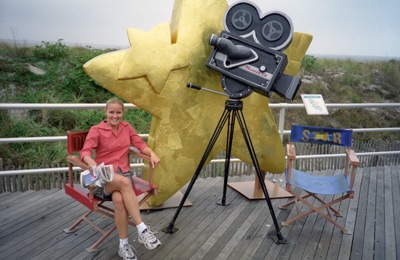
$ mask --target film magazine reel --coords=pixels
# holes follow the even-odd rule
[[[234,4],[227,9],[224,20],[224,31],[221,32],[220,36],[212,35],[209,42],[214,48],[206,65],[209,67],[222,73],[221,82],[224,91],[232,98],[243,98],[248,96],[254,91],[266,96],[270,97],[273,92],[291,101],[293,100],[301,83],[301,78],[282,74],[288,62],[287,57],[282,51],[289,46],[293,37],[293,27],[290,18],[282,12],[275,11],[262,14],[260,9],[255,5],[248,1],[241,1]]]
[[[252,3],[247,1],[239,2],[229,7],[225,13],[224,24],[225,30],[231,33],[250,40],[269,48],[280,51],[284,50],[291,42],[293,35],[293,28],[291,20],[286,14],[278,11],[269,12],[263,15],[261,11],[257,6]]]

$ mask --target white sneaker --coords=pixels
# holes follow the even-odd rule
[[[144,244],[147,249],[152,250],[157,248],[161,243],[154,235],[154,234],[150,229],[148,226],[143,232],[139,234],[139,236],[138,241],[143,244]]]
[[[134,250],[133,246],[129,244],[126,244],[122,247],[120,247],[118,253],[120,257],[124,260],[137,260],[136,256],[133,251],[135,251]]]

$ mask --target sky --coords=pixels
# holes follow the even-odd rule
[[[9,40],[13,41],[39,44],[43,41],[54,42],[62,38],[65,44],[86,46],[128,48],[127,28],[134,28],[146,31],[163,22],[170,22],[173,8],[174,0],[120,0],[116,1],[108,0],[0,0],[0,40]],[[313,40],[307,54],[312,55],[371,56],[394,58],[400,58],[400,0],[394,0],[252,0],[265,13],[272,11],[281,11],[290,17],[295,32],[305,32],[313,35]],[[228,4],[235,4],[235,0],[227,0]]]

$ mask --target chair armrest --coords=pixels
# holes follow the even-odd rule
[[[71,164],[75,166],[79,166],[83,170],[87,170],[89,169],[89,165],[88,165],[79,158],[76,156],[72,155],[68,155],[67,157],[67,161]],[[91,185],[88,187],[89,191],[89,198],[92,199],[94,198],[94,187],[95,186]],[[73,179],[71,179],[69,184],[72,189],[74,186],[72,180]],[[70,169],[70,174],[72,174],[72,166]]]
[[[286,146],[287,163],[286,168],[286,189],[287,191],[291,191],[291,187],[290,183],[292,170],[293,166],[293,163],[296,158],[296,154],[295,147],[293,143],[288,143]]]
[[[288,143],[286,147],[287,147],[287,158],[292,160],[296,159],[296,153],[295,148],[293,143]]]
[[[67,161],[72,164],[76,166],[78,166],[82,168],[84,170],[90,169],[89,168],[89,166],[79,158],[75,156],[71,155],[67,156]]]
[[[359,160],[355,152],[351,148],[347,148],[346,151],[347,159],[345,165],[344,173],[347,177],[348,176],[349,164],[350,163],[351,174],[350,177],[350,187],[353,188],[355,180],[355,176],[357,171],[357,167],[359,166]],[[351,192],[351,196],[354,196],[353,192],[352,194]]]
[[[359,160],[356,154],[353,149],[346,149],[346,153],[350,161],[351,165],[355,166],[359,166]]]

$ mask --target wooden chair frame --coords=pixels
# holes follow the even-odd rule
[[[288,206],[299,201],[310,208],[310,210],[297,216],[283,222],[282,225],[286,226],[315,212],[340,229],[345,234],[352,234],[347,229],[333,220],[330,211],[332,211],[335,216],[339,217],[343,216],[337,210],[332,207],[335,204],[346,199],[352,199],[354,196],[353,188],[359,161],[354,151],[351,147],[347,147],[345,152],[346,156],[343,172],[343,174],[348,181],[348,185],[349,191],[341,193],[341,196],[331,201],[326,202],[317,195],[317,193],[311,192],[301,187],[307,194],[303,196],[298,195],[294,190],[291,183],[292,178],[292,174],[307,174],[308,173],[303,173],[293,168],[293,165],[296,159],[295,144],[292,142],[286,145],[287,151],[286,185],[286,190],[292,194],[295,198],[287,203],[279,206],[280,209],[287,209]],[[306,200],[310,197],[312,197],[322,204],[318,207],[313,205]],[[323,183],[330,184],[325,181],[327,181],[326,176],[314,176],[313,179],[320,179]],[[322,211],[327,210],[327,215]],[[306,175],[301,176],[306,177]]]
[[[104,204],[107,202],[97,198],[93,194],[94,188],[93,186],[89,187],[89,191],[81,186],[81,184],[74,183],[74,171],[73,167],[77,166],[84,170],[88,169],[88,165],[79,158],[73,154],[81,151],[88,131],[77,132],[73,133],[69,131],[67,133],[67,147],[68,157],[67,155],[69,177],[68,182],[64,186],[66,194],[67,194],[88,208],[87,212],[68,228],[63,230],[66,233],[72,233],[79,224],[85,221],[102,235],[96,242],[86,249],[88,252],[92,252],[96,251],[99,245],[111,234],[116,230],[115,225],[107,231],[101,228],[88,218],[94,212],[96,212],[113,219],[114,219],[114,209]],[[151,196],[157,195],[157,186],[153,184],[153,177],[152,168],[149,167],[148,181],[132,175],[133,189],[138,198],[139,206],[140,206],[147,202]],[[135,151],[130,150],[130,154],[140,158],[148,162],[150,161],[150,157]],[[134,223],[130,219],[128,224],[135,227]]]

